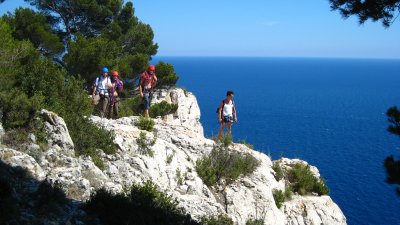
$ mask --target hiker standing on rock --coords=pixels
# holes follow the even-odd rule
[[[231,135],[231,129],[232,123],[233,121],[237,122],[238,120],[237,119],[235,106],[233,101],[234,93],[233,91],[227,91],[226,98],[227,99],[222,100],[218,108],[218,120],[220,124],[220,127],[217,138],[220,140],[222,135],[223,129],[224,131],[225,126],[227,126],[227,133]]]
[[[119,73],[116,71],[115,70],[112,74],[111,81],[111,90],[110,94],[111,94],[110,100],[111,98],[110,105],[110,109],[109,118],[113,118],[115,115],[115,118],[118,118],[118,114],[120,109],[120,99],[119,95],[123,92],[123,83],[119,78]]]
[[[142,101],[144,105],[144,116],[149,118],[149,114],[148,110],[149,110],[155,85],[156,85],[157,79],[155,72],[155,67],[154,65],[150,65],[147,70],[141,74],[139,85],[139,93],[142,98]]]
[[[109,90],[111,87],[111,81],[108,75],[108,71],[109,72],[107,67],[103,67],[105,68],[102,68],[102,75],[96,78],[93,89],[92,97],[93,101],[93,105],[97,105],[100,101],[101,107],[100,115],[103,119],[107,112],[107,107],[109,103],[110,99]]]

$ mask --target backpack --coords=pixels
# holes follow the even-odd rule
[[[222,100],[222,111],[223,109],[225,104],[225,100],[226,99]],[[216,112],[218,115],[219,111],[219,107],[217,107]],[[232,101],[233,108],[235,108],[234,102]],[[223,116],[221,112],[221,118]]]
[[[123,84],[121,80],[117,79],[116,82],[116,90],[119,92],[123,92]]]
[[[95,87],[97,87],[96,82],[96,81],[100,81],[101,77],[101,75],[97,77],[90,88],[90,93],[88,94],[92,95],[93,92]],[[109,77],[105,78],[108,80],[107,83],[112,81],[110,79]],[[97,91],[98,93],[98,90]]]

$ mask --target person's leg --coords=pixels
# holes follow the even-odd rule
[[[228,122],[227,125],[227,134],[230,134],[231,136],[231,130],[232,122]]]
[[[223,122],[221,122],[220,128],[218,133],[217,140],[220,140],[222,135],[223,129],[224,131],[225,123]]]
[[[148,110],[150,106],[150,97],[149,93],[144,93],[144,97],[143,95],[144,101],[144,116],[148,118],[149,117],[149,113]]]
[[[115,101],[113,105],[112,102],[112,100],[109,105],[109,110],[108,114],[109,112],[108,117],[109,119],[113,119],[113,115],[115,110]]]
[[[101,100],[103,101],[102,104],[102,116],[100,117],[105,118],[103,117],[107,116],[107,109],[109,101],[109,98],[107,97],[105,97]]]
[[[100,117],[103,118],[104,116],[104,111],[103,111],[105,98],[101,96],[100,97],[99,103],[101,107],[100,112]]]
[[[114,106],[115,118],[117,119],[119,115],[120,105],[120,100],[121,99],[117,98],[115,103]]]

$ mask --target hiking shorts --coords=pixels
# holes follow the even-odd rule
[[[225,123],[233,122],[233,117],[231,116],[223,116],[222,118],[222,122]]]
[[[147,92],[143,93],[143,99],[142,99],[145,111],[146,109],[147,111],[150,107],[151,102],[152,98],[152,93],[150,92]]]

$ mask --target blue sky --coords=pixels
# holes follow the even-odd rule
[[[359,25],[356,17],[343,20],[337,11],[331,12],[328,0],[316,1],[306,1],[284,0],[279,1],[263,0],[240,1],[236,0],[205,0],[199,1],[167,0],[133,0],[136,15],[143,22],[151,25],[155,34],[154,40],[159,44],[158,56],[259,56],[282,57],[323,57],[368,58],[400,58],[400,22],[399,18],[389,29],[384,28],[380,22],[374,23],[369,21],[363,25]],[[0,5],[0,14],[26,4],[21,0],[6,0],[6,2]]]

